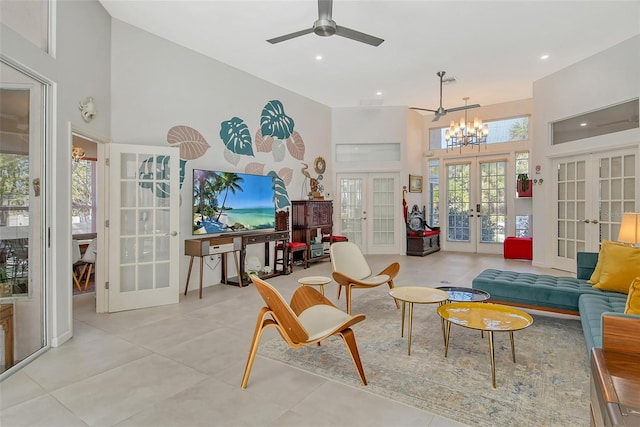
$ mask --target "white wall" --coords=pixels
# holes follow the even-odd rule
[[[640,143],[640,129],[634,129],[562,144],[552,147],[549,138],[549,126],[552,122],[595,110],[635,98],[640,97],[640,36],[636,36],[615,46],[551,75],[534,82],[533,88],[534,104],[534,115],[533,128],[536,138],[532,165],[539,165],[543,168],[540,176],[550,185],[553,181],[551,166],[554,157],[586,153],[625,147],[637,147]],[[549,267],[554,253],[553,224],[555,208],[555,197],[551,185],[536,186],[534,198],[534,265]],[[636,206],[640,206],[640,200],[636,200]]]
[[[264,173],[289,168],[293,170],[293,179],[286,187],[290,200],[298,200],[306,196],[302,166],[303,162],[309,165],[309,170],[314,178],[313,163],[315,158],[322,155],[327,161],[327,170],[321,182],[327,192],[334,194],[331,155],[331,110],[325,106],[226,65],[117,20],[112,21],[112,134],[113,143],[167,146],[167,132],[175,125],[186,125],[199,131],[211,147],[199,158],[187,161],[184,183],[181,192],[181,243],[180,253],[184,253],[183,239],[192,238],[192,172],[193,168],[237,172],[244,172],[247,164],[253,162],[264,163]],[[296,159],[288,151],[283,161],[275,161],[272,152],[255,152],[255,157],[241,156],[237,164],[230,163],[224,156],[225,147],[219,134],[221,122],[237,117],[243,119],[255,140],[255,132],[259,129],[262,109],[269,100],[281,100],[287,115],[294,119],[294,128],[303,138],[305,150],[303,159]],[[204,284],[207,286],[220,283],[220,268],[205,268]],[[180,256],[180,287],[184,290],[189,258]],[[263,259],[263,245],[254,245],[248,248],[248,254]],[[190,290],[198,285],[197,274],[192,274]]]

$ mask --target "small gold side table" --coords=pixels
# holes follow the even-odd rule
[[[389,293],[394,299],[402,301],[402,316],[401,337],[404,336],[405,303],[409,303],[408,336],[408,355],[411,355],[412,318],[413,316],[413,304],[426,304],[441,303],[445,301],[449,298],[449,294],[445,291],[424,287],[405,286],[401,287],[396,287],[390,290]]]
[[[298,279],[298,283],[302,285],[315,286],[319,286],[322,295],[324,295],[324,286],[332,281],[332,279],[328,277],[324,276],[309,276]]]

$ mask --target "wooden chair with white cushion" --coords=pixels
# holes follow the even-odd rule
[[[364,320],[365,316],[361,314],[352,316],[339,309],[314,288],[303,286],[296,290],[289,305],[278,291],[270,284],[254,275],[249,276],[264,300],[266,305],[260,309],[242,381],[241,387],[246,388],[263,331],[269,327],[275,327],[290,347],[297,348],[317,344],[329,337],[335,335],[340,336],[346,344],[363,385],[367,384],[353,332],[351,326]]]
[[[394,285],[393,280],[399,272],[401,266],[396,262],[392,263],[376,275],[373,275],[370,267],[360,249],[354,242],[336,242],[330,246],[330,256],[333,273],[333,279],[339,284],[337,297],[339,300],[342,287],[346,288],[346,299],[347,313],[351,313],[352,288],[370,288],[385,284],[388,284],[389,288],[393,289]],[[399,308],[398,300],[395,300],[396,307]]]

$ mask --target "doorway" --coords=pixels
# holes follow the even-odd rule
[[[357,244],[365,254],[387,254],[400,253],[401,242],[404,238],[404,220],[402,216],[399,187],[399,175],[395,173],[360,173],[356,174],[338,174],[337,178],[339,199],[336,207],[339,217],[334,234],[346,235],[349,240]]]
[[[445,182],[444,200],[447,219],[441,218],[446,222],[445,246],[447,250],[454,251],[493,254],[502,254],[502,244],[506,236],[508,226],[507,197],[507,160],[503,157],[473,157],[448,161],[444,164]]]

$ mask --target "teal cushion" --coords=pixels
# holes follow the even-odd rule
[[[579,302],[580,317],[581,321],[587,349],[590,355],[591,348],[595,347],[602,348],[602,328],[601,317],[604,312],[624,313],[626,301],[626,295],[609,292],[605,295],[584,295],[580,297]]]
[[[578,300],[581,294],[593,294],[598,295],[610,292],[595,289],[584,280],[571,277],[561,277],[546,275],[487,269],[472,280],[472,287],[489,292],[492,300],[571,311],[578,313]]]

